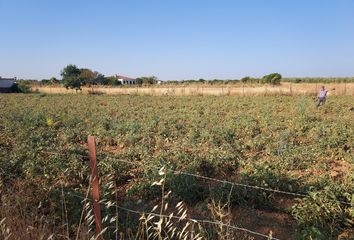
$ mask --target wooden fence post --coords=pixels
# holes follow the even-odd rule
[[[93,208],[94,215],[95,219],[96,233],[96,237],[102,232],[101,219],[101,211],[99,201],[99,182],[97,164],[96,154],[95,137],[93,136],[88,136],[88,140],[89,154],[91,170],[92,176],[91,174],[92,188]],[[103,236],[100,236],[96,239],[103,240]]]

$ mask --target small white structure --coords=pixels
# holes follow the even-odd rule
[[[11,88],[13,86],[16,80],[16,78],[4,78],[0,77],[0,88],[6,88],[4,89]]]
[[[119,75],[116,75],[117,80],[120,81],[121,84],[124,85],[135,85],[136,83],[136,79],[132,78]]]

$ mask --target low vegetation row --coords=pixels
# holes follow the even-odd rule
[[[50,79],[34,80],[27,80],[25,81],[21,80],[17,81],[26,84],[38,85],[42,86],[61,85],[67,88],[79,90],[84,86],[86,87],[90,87],[94,85],[109,86],[115,87],[123,85],[117,76],[105,76],[99,72],[84,68],[79,68],[75,65],[69,64],[61,72],[62,79],[60,80],[54,77]],[[271,73],[260,78],[256,78],[248,76],[238,79],[224,79],[226,80],[219,79],[207,80],[203,79],[193,80],[173,80],[163,81],[164,85],[198,84],[217,85],[221,85],[228,84],[226,85],[239,84],[265,84],[278,85],[282,82],[299,83],[354,83],[354,77],[338,78],[282,78],[282,75],[278,73]],[[154,76],[147,77],[139,77],[134,80],[134,86],[148,86],[155,85],[163,82],[158,80],[158,78]]]

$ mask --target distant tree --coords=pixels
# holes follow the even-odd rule
[[[263,76],[262,81],[262,83],[266,83],[274,85],[279,85],[281,81],[282,77],[281,74],[277,73],[273,73]]]
[[[98,75],[96,79],[96,82],[100,85],[107,85],[109,84],[109,80],[108,79],[103,76],[105,75],[99,74]]]
[[[83,82],[84,85],[90,85],[95,84],[95,81],[94,81],[97,77],[97,73],[92,71],[92,70],[85,68],[81,68],[80,71],[79,77]]]
[[[136,79],[136,83],[140,85],[149,85],[156,84],[158,79],[158,78],[154,76],[149,76],[151,77],[140,77]]]
[[[80,68],[80,73],[79,77],[82,83],[82,85],[86,85],[90,87],[90,86],[95,85],[105,85],[109,82],[103,77],[105,76],[99,73],[100,72],[89,70],[91,69],[82,68],[81,70]]]
[[[77,90],[81,90],[82,83],[82,79],[80,77],[81,71],[76,65],[68,64],[61,72],[61,74],[64,86],[68,89],[70,88],[73,89]]]
[[[64,84],[64,85],[67,89],[71,88],[70,89],[81,90],[82,84],[82,82],[80,78],[72,76],[73,77],[66,77],[65,80],[63,78]]]
[[[31,91],[31,83],[28,81],[17,81],[16,83],[12,85],[11,89],[13,92],[22,93],[30,93]]]
[[[60,81],[54,77],[53,77],[49,79],[43,79],[40,81],[40,85],[51,85],[59,83]]]
[[[251,81],[249,80],[252,79],[248,76],[244,77],[241,79],[242,84],[243,83],[247,83]]]
[[[222,83],[222,81],[217,79],[213,79],[213,80],[208,81],[209,84],[214,85]]]
[[[52,77],[50,80],[51,83],[56,84],[54,83],[59,83],[60,82],[56,77]]]
[[[143,77],[139,77],[137,78],[136,79],[136,84],[138,85],[142,85],[143,83]]]
[[[40,85],[50,85],[51,84],[50,80],[46,79],[41,79],[40,81]]]
[[[77,77],[79,76],[81,72],[79,68],[76,65],[70,64],[68,65],[61,71],[61,75],[63,78],[63,79],[67,77]]]
[[[108,77],[105,77],[105,81],[106,80],[108,85],[115,86],[121,85],[121,82],[116,78],[118,77],[112,76]]]

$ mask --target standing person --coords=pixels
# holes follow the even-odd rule
[[[326,101],[327,93],[328,91],[324,88],[326,87],[322,86],[319,92],[318,96],[317,107],[321,106],[319,105],[324,105]]]

